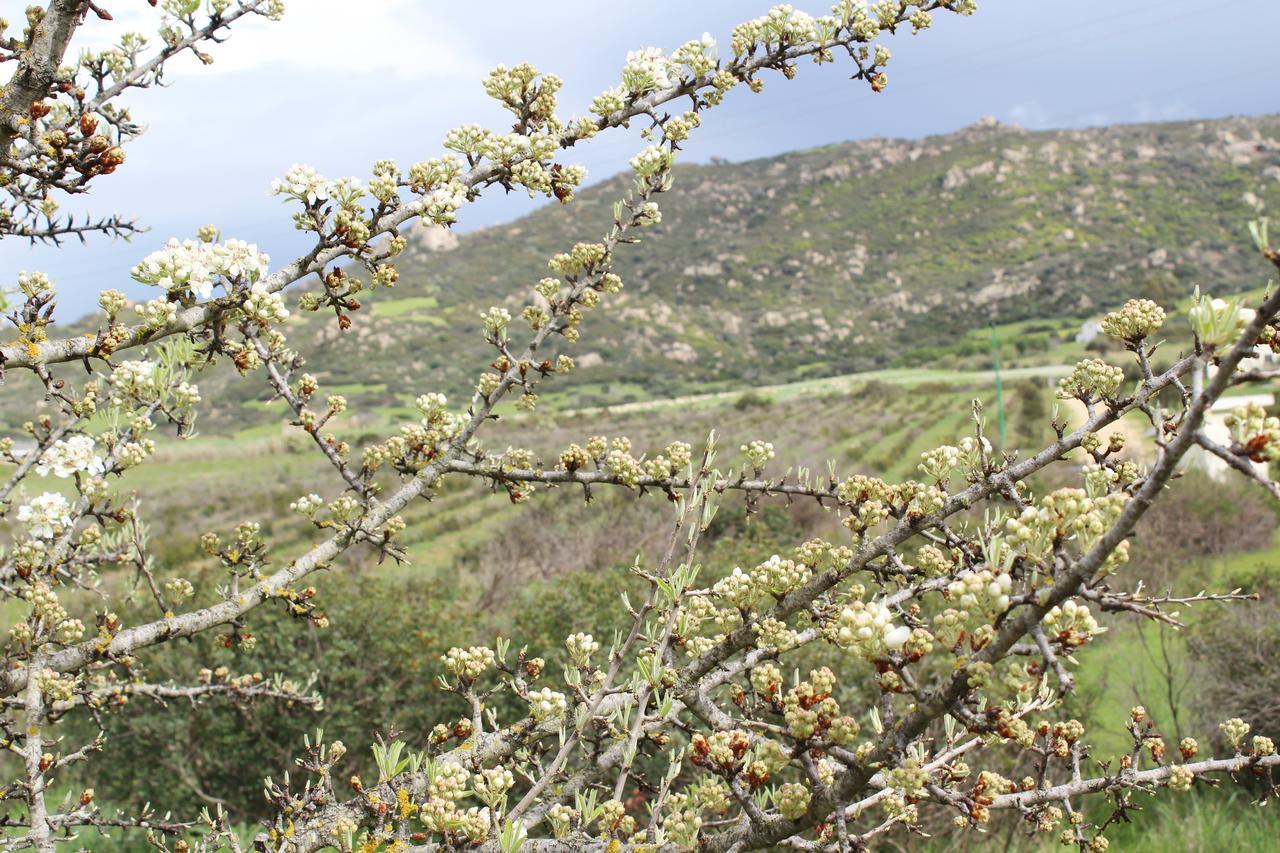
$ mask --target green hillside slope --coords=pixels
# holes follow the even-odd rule
[[[567,348],[581,369],[540,389],[570,405],[588,405],[791,381],[891,366],[952,366],[934,362],[994,316],[998,322],[1084,316],[1139,294],[1170,303],[1198,283],[1217,294],[1261,285],[1244,230],[1245,220],[1280,204],[1280,116],[1036,132],[985,121],[955,133],[921,140],[872,139],[743,163],[680,167],[674,190],[662,199],[664,222],[646,233],[646,246],[622,250],[617,264],[627,287],[587,320],[581,343]],[[330,315],[295,317],[290,340],[329,389],[338,387],[356,403],[388,410],[427,390],[461,393],[491,356],[479,333],[478,312],[497,303],[519,315],[552,254],[601,235],[629,179],[621,175],[586,190],[567,208],[554,204],[509,224],[460,235],[415,229],[396,289],[377,293],[342,334]],[[269,396],[264,383],[226,381],[215,373],[202,378],[213,422],[244,424],[267,417],[249,399]]]

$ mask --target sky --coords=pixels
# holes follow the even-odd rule
[[[404,166],[439,153],[447,129],[472,122],[502,129],[510,117],[483,93],[480,81],[491,67],[526,61],[564,78],[560,115],[582,115],[594,94],[616,84],[627,51],[654,45],[669,50],[708,31],[725,46],[734,24],[766,12],[770,3],[747,0],[493,0],[480,4],[407,0],[288,0],[285,18],[276,24],[257,17],[238,23],[227,42],[207,48],[216,61],[204,67],[187,55],[174,62],[164,87],[129,94],[126,103],[149,130],[127,148],[128,162],[65,209],[132,215],[151,230],[128,242],[99,237],[56,249],[7,240],[0,244],[0,285],[13,283],[19,270],[45,270],[59,286],[59,318],[71,319],[92,309],[101,290],[115,286],[137,299],[148,290],[129,279],[129,267],[173,236],[188,237],[203,223],[218,224],[224,236],[250,240],[283,264],[307,248],[292,226],[289,209],[268,193],[270,182],[296,163],[310,164],[329,176],[367,176],[374,161],[391,156]],[[724,105],[711,111],[686,148],[685,161],[746,160],[837,142],[876,137],[920,137],[955,130],[988,115],[1033,129],[1280,113],[1280,87],[1275,86],[1274,33],[1280,30],[1280,0],[980,0],[973,18],[937,13],[934,28],[914,37],[906,31],[883,42],[893,51],[888,91],[878,95],[847,79],[850,66],[802,64],[794,81],[769,73],[763,94],[736,89]],[[587,166],[590,183],[617,173],[643,144],[635,133],[613,131],[571,151],[571,161]],[[157,14],[140,0],[103,3],[117,17],[114,23],[87,21],[74,44],[102,46],[126,29],[154,32]],[[546,202],[495,189],[460,213],[460,232],[510,220]],[[814,15],[825,13],[830,2],[793,4]]]

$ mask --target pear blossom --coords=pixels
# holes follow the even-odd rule
[[[19,507],[16,516],[17,520],[26,525],[31,535],[37,538],[50,539],[72,524],[69,503],[63,495],[53,492],[45,492]]]
[[[333,184],[309,165],[293,164],[283,178],[273,180],[271,186],[272,194],[290,197],[311,205],[330,198],[333,193]]]
[[[156,363],[152,361],[145,360],[128,361],[117,364],[110,378],[111,385],[118,391],[135,394],[140,397],[148,397],[156,392]]]
[[[628,53],[622,74],[623,88],[632,95],[642,95],[652,91],[670,88],[679,75],[678,67],[661,48],[651,47]]]
[[[218,280],[257,282],[266,274],[270,256],[258,251],[257,245],[240,240],[229,240],[222,244],[193,240],[180,241],[174,238],[168,241],[164,248],[148,255],[130,271],[132,276],[137,282],[158,286],[169,292],[188,292],[200,298],[209,298]]]
[[[75,435],[68,439],[56,441],[52,447],[47,450],[36,468],[38,474],[45,476],[52,474],[60,478],[67,478],[79,473],[95,476],[101,475],[104,471],[103,459],[94,453],[95,441],[87,435]]]

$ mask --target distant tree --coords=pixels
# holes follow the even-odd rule
[[[1143,279],[1136,295],[1163,305],[1169,305],[1174,304],[1185,295],[1187,289],[1174,273],[1168,270],[1156,270],[1147,274]]]
[[[461,715],[374,740],[375,778],[343,772],[344,743],[308,736],[292,766],[262,768],[269,818],[253,845],[260,850],[555,849],[863,849],[883,835],[910,833],[930,813],[950,816],[959,832],[983,827],[999,809],[1086,852],[1106,850],[1105,827],[1125,817],[1136,789],[1190,790],[1204,777],[1269,779],[1280,756],[1240,718],[1222,722],[1223,755],[1205,758],[1191,738],[1171,745],[1141,707],[1129,717],[1132,751],[1098,771],[1083,724],[1053,712],[1060,696],[1074,690],[1074,659],[1101,638],[1100,609],[1169,622],[1189,603],[1243,599],[1248,593],[1154,594],[1124,581],[1130,534],[1196,445],[1277,493],[1249,462],[1280,457],[1280,422],[1250,405],[1231,413],[1229,446],[1212,441],[1201,427],[1258,343],[1276,342],[1280,290],[1249,307],[1207,297],[1190,310],[1195,346],[1157,373],[1147,341],[1166,319],[1157,303],[1135,299],[1102,320],[1139,372],[1131,384],[1118,365],[1087,358],[1059,383],[1058,394],[1083,406],[1086,421],[1030,455],[995,454],[977,417],[970,433],[920,455],[918,482],[785,469],[772,443],[755,439],[733,454],[676,440],[645,456],[626,437],[586,437],[551,458],[481,443],[500,401],[533,411],[541,384],[575,368],[568,350],[624,284],[611,264],[662,216],[655,199],[670,187],[678,148],[734,88],[761,89],[768,70],[793,78],[801,61],[850,60],[854,77],[878,92],[887,86],[884,32],[927,30],[936,11],[973,12],[972,0],[841,2],[819,19],[782,5],[737,27],[721,55],[710,37],[629,54],[618,85],[597,96],[583,118],[556,114],[561,79],[524,64],[494,69],[483,85],[514,119],[498,131],[467,123],[447,133],[444,153],[407,167],[379,160],[367,182],[296,166],[274,184],[311,248],[273,271],[257,247],[209,228],[140,259],[131,275],[158,295],[132,307],[121,291],[105,290],[95,334],[51,337],[54,286],[42,272],[21,272],[9,317],[18,339],[0,346],[6,380],[38,382],[55,410],[0,446],[8,465],[0,496],[12,543],[0,558],[0,586],[11,616],[0,682],[2,742],[19,763],[3,789],[6,848],[54,851],[88,827],[142,831],[160,851],[239,849],[230,814],[216,808],[187,817],[105,811],[91,786],[63,796],[71,771],[92,780],[94,754],[128,700],[319,703],[307,687],[264,673],[207,665],[186,638],[209,634],[228,651],[252,649],[266,609],[323,632],[335,613],[379,620],[356,606],[327,607],[326,595],[361,594],[342,584],[325,593],[324,571],[353,546],[403,561],[404,507],[433,495],[446,478],[478,478],[525,504],[545,485],[625,489],[663,496],[675,509],[663,558],[630,569],[639,593],[624,597],[614,637],[584,623],[555,650],[509,642],[449,648],[434,675]],[[478,326],[493,353],[463,403],[415,386],[417,416],[394,433],[353,447],[339,433],[348,400],[325,392],[288,344],[290,311],[329,312],[344,331],[362,302],[397,284],[396,258],[414,221],[447,226],[484,191],[495,187],[570,202],[586,172],[563,158],[596,135],[639,121],[649,142],[631,161],[635,182],[600,238],[557,253],[516,319],[503,305],[484,311]],[[80,25],[109,13],[92,0],[51,0],[0,46],[15,72],[0,93],[1,234],[34,242],[130,233],[131,221],[63,216],[57,203],[119,170],[140,127],[116,102],[122,93],[160,83],[167,60],[222,38],[243,15],[281,16],[281,0],[164,0],[158,44],[128,35],[116,47],[65,58]],[[330,496],[300,495],[290,507],[314,526],[313,539],[299,551],[273,544],[259,520],[198,537],[222,582],[200,588],[154,561],[129,474],[153,456],[161,433],[189,434],[202,402],[195,378],[217,361],[270,388],[279,407],[333,471]],[[814,501],[837,512],[847,534],[807,541],[712,583],[700,582],[699,546],[724,491],[746,492],[751,501]],[[1141,467],[1099,431],[1134,412],[1153,424],[1152,465]],[[113,577],[132,570],[151,600],[146,613],[112,609]],[[322,676],[329,705],[367,700],[350,671]],[[1078,485],[1033,495],[1028,478],[1060,463]],[[210,725],[183,735],[237,744],[235,733]],[[380,661],[348,651],[347,664],[378,676]],[[1264,259],[1280,267],[1262,224],[1254,229]],[[1186,378],[1209,362],[1216,372],[1193,393]],[[283,668],[298,646],[267,639]],[[68,717],[102,732],[73,742]],[[833,663],[791,673],[815,649]],[[1026,778],[1010,779],[991,768],[1017,765]],[[374,598],[387,611],[416,603]],[[172,651],[150,676],[158,646]],[[429,623],[450,617],[412,610]]]

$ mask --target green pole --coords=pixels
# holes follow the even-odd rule
[[[992,317],[991,324],[992,349],[996,386],[999,440],[1001,450],[1005,445],[1005,416],[1003,404],[999,346],[994,320]]]

